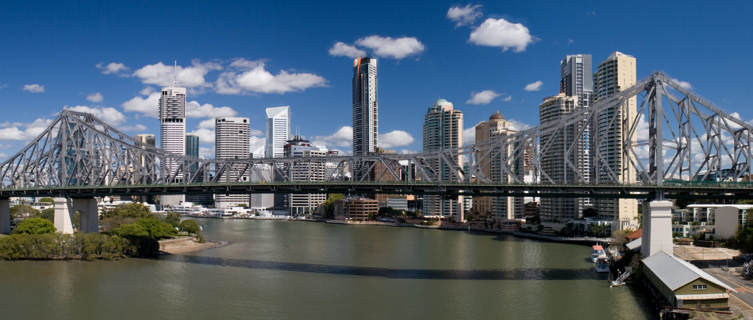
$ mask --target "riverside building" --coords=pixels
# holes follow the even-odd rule
[[[250,123],[249,118],[239,117],[224,117],[215,119],[215,160],[232,160],[249,159],[251,155],[249,151],[250,145],[249,127]],[[227,195],[218,193],[215,197],[215,206],[218,208],[227,208],[249,203],[249,194],[235,194]],[[250,180],[250,175],[249,170],[244,170],[244,165],[238,165],[232,167],[228,170],[219,178],[219,182],[228,182],[232,181],[247,182]]]
[[[159,99],[158,114],[160,122],[160,146],[162,150],[178,155],[185,155],[185,141],[186,129],[185,125],[186,113],[186,88],[170,86],[162,89],[160,98]],[[177,205],[185,199],[184,195],[164,195],[160,197],[160,204],[163,206]],[[176,161],[167,160],[160,164],[163,170],[171,175],[176,174],[181,164]]]
[[[377,87],[377,59],[365,57],[355,59],[353,65],[352,96],[353,112],[353,155],[362,155],[376,152],[378,144],[378,110]]]
[[[444,99],[439,99],[428,110],[425,116],[423,128],[423,152],[432,152],[450,149],[457,149],[462,147],[463,119],[462,111],[454,109],[452,103]],[[444,218],[453,218],[459,222],[464,221],[463,206],[463,200],[461,196],[456,199],[444,199],[440,196],[434,195],[424,195],[423,212],[424,216],[430,216]],[[441,181],[458,181],[458,177],[456,167],[462,164],[461,155],[451,161],[455,163],[447,163],[442,160],[431,160],[430,164],[435,172],[439,172]]]

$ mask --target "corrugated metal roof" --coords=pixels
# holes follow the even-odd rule
[[[626,244],[626,247],[630,250],[636,250],[636,249],[641,247],[642,242],[642,238],[638,238],[638,239],[631,241]]]
[[[647,267],[666,285],[673,291],[699,278],[707,280],[731,291],[735,290],[721,281],[693,265],[688,262],[662,251],[660,251],[649,257],[642,260],[643,264]]]
[[[716,299],[720,299],[729,298],[729,294],[725,293],[718,293],[714,294],[691,294],[679,295],[675,295],[676,299],[681,300],[695,300]]]

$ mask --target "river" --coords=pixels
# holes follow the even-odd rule
[[[501,235],[379,226],[349,226],[302,222],[207,219],[201,220],[207,239],[228,241],[230,245],[182,256],[166,256],[156,260],[128,259],[117,261],[30,261],[0,262],[0,310],[3,319],[358,319],[639,319],[650,317],[649,305],[628,287],[610,288],[604,276],[595,274],[587,260],[591,248],[584,246],[536,241]]]

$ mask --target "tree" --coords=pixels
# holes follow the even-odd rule
[[[174,237],[176,235],[176,231],[173,226],[154,217],[150,217],[148,218],[140,218],[136,223],[144,228],[148,233],[150,237],[158,240],[168,238]]]
[[[18,205],[17,205],[10,208],[10,213],[12,218],[33,217],[34,217],[40,214],[39,210],[35,209],[29,205],[22,204]]]
[[[125,224],[135,223],[138,219],[151,217],[155,217],[146,206],[138,203],[130,203],[128,204],[122,204],[110,210],[108,210],[102,213],[101,222],[104,231],[111,231]]]
[[[165,222],[166,222],[175,227],[178,227],[180,224],[180,217],[178,213],[172,212],[168,212],[165,218]]]
[[[582,212],[582,216],[585,218],[589,218],[598,216],[598,211],[593,207],[589,206],[589,207],[584,208]]]
[[[323,202],[321,206],[324,210],[325,216],[327,218],[334,218],[334,206],[335,202],[339,200],[344,199],[344,194],[336,193],[328,195],[328,199]]]
[[[49,197],[44,197],[39,200],[39,202],[44,203],[54,203],[54,199]]]
[[[56,229],[53,223],[46,219],[38,217],[33,217],[21,221],[18,225],[13,231],[14,234],[29,234],[33,235],[40,234],[46,234],[55,233]]]
[[[185,220],[181,222],[179,227],[181,231],[184,231],[193,234],[199,234],[201,230],[199,224],[194,220],[192,220],[188,219],[190,220]]]
[[[54,208],[50,208],[43,210],[39,215],[40,218],[43,218],[48,220],[54,222]]]

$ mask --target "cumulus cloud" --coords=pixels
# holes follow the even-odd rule
[[[480,105],[484,104],[488,104],[497,97],[501,95],[492,90],[484,90],[480,92],[476,92],[472,93],[470,99],[466,101],[467,104]]]
[[[509,96],[504,97],[503,100],[505,102],[510,102],[512,99],[512,97],[508,95]]]
[[[277,74],[273,74],[266,70],[264,62],[258,61],[250,61],[245,59],[239,58],[232,63],[233,70],[224,72],[219,76],[216,82],[216,92],[222,94],[270,93],[282,94],[287,92],[300,91],[315,87],[325,86],[328,80],[318,75],[310,73],[295,73],[282,70]]]
[[[525,51],[526,47],[534,41],[533,37],[530,33],[527,27],[519,23],[512,23],[502,18],[496,19],[492,18],[488,18],[480,25],[472,31],[469,38],[469,42],[477,45],[484,46],[499,47],[506,51],[512,48],[514,52],[520,52]]]
[[[121,130],[127,132],[142,132],[146,130],[147,129],[146,126],[145,126],[141,124],[135,124],[133,125],[122,126],[118,128]]]
[[[87,100],[91,102],[98,103],[103,101],[103,97],[101,93],[97,92],[96,92],[87,96],[86,99]]]
[[[414,139],[408,132],[401,130],[394,130],[384,134],[379,134],[379,146],[382,148],[392,148],[409,145],[413,143]]]
[[[254,136],[262,136],[265,134],[260,130],[251,128],[249,131],[249,135]]]
[[[468,4],[463,7],[456,6],[449,8],[447,14],[447,18],[456,23],[456,27],[472,24],[477,19],[482,16],[481,5],[474,5]]]
[[[682,88],[686,90],[692,90],[693,88],[691,84],[689,82],[680,80],[675,78],[671,78],[672,82],[673,81]]]
[[[353,128],[350,126],[343,126],[334,133],[330,135],[326,136],[316,136],[311,139],[313,144],[319,146],[323,146],[329,149],[346,148],[351,146],[352,144]]]
[[[36,84],[27,84],[23,86],[22,90],[32,93],[42,93],[45,91],[45,87],[44,85]]]
[[[6,123],[0,124],[0,141],[25,141],[33,139],[43,132],[50,124],[53,120],[39,118],[31,123]]]
[[[374,54],[381,57],[398,59],[402,59],[408,56],[418,54],[424,51],[424,46],[416,37],[402,37],[396,38],[388,37],[384,37],[377,35],[372,35],[356,40],[356,44],[359,46],[368,48],[373,50]]]
[[[212,129],[203,128],[199,128],[195,130],[188,133],[199,137],[200,144],[209,145],[213,145],[215,142],[215,131],[212,127]]]
[[[539,80],[532,83],[527,84],[524,88],[525,91],[540,91],[543,84],[543,82]]]
[[[202,121],[198,124],[197,128],[204,129],[214,129],[215,127],[215,119],[207,119]]]
[[[128,67],[127,67],[122,63],[115,62],[111,62],[106,64],[103,63],[99,63],[95,66],[100,70],[102,74],[113,74],[121,76],[127,76]]]
[[[250,137],[249,141],[250,147],[249,149],[252,154],[254,158],[264,157],[265,139],[265,137],[251,136]]]
[[[147,96],[155,91],[153,87],[148,86],[139,91],[139,93],[142,95]]]
[[[137,112],[152,118],[158,118],[158,103],[160,96],[160,92],[153,92],[146,96],[137,96],[127,101],[122,104],[123,109],[127,112]]]
[[[329,54],[332,56],[343,56],[353,58],[365,56],[366,52],[354,46],[338,41],[329,49]]]
[[[92,107],[80,105],[74,106],[64,106],[64,110],[69,110],[79,112],[89,113],[100,119],[109,125],[116,126],[124,122],[127,118],[123,114],[114,108],[110,107]]]
[[[161,62],[154,64],[144,66],[133,72],[133,76],[137,77],[145,84],[150,84],[162,86],[166,86],[172,84],[175,80],[179,86],[191,88],[212,86],[204,78],[210,71],[221,70],[223,66],[212,62],[202,63],[198,60],[194,60],[190,66],[179,66],[166,65]]]
[[[209,159],[213,158],[214,154],[214,149],[212,146],[211,148],[205,147],[200,147],[199,150],[199,158],[204,159]]]
[[[215,107],[211,104],[203,104],[203,105],[196,101],[190,101],[187,105],[186,116],[191,118],[222,117],[232,117],[237,115],[236,111],[230,107],[226,106],[220,107]]]
[[[482,123],[480,122],[469,128],[467,128],[463,130],[463,145],[470,145],[475,144],[475,128],[478,124]]]

